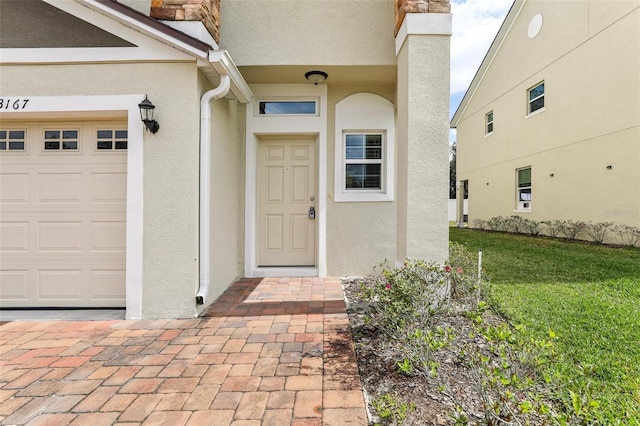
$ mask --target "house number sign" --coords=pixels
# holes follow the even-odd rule
[[[0,98],[0,110],[24,110],[31,99],[24,99]]]

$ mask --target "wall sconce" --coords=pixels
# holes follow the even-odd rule
[[[315,85],[321,84],[325,82],[328,76],[326,72],[314,70],[315,71],[310,71],[306,73],[305,72],[305,77],[307,80]]]
[[[145,124],[147,130],[154,134],[158,131],[159,127],[159,123],[153,119],[155,107],[148,99],[146,95],[144,99],[138,106],[140,110],[141,121]]]

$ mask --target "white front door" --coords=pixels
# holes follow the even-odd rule
[[[316,179],[316,136],[270,136],[260,138],[258,152],[257,195],[257,252],[258,266],[316,266],[316,222],[310,210],[315,209],[317,193]]]

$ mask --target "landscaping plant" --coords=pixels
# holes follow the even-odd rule
[[[520,425],[640,425],[640,315],[640,248],[578,243],[572,240],[450,228],[450,259],[443,265],[411,260],[396,268],[384,266],[370,277],[345,282],[345,291],[351,304],[360,306],[357,312],[350,308],[350,318],[360,372],[375,423],[397,425],[433,424]],[[482,278],[478,276],[477,251],[481,247],[483,253]]]

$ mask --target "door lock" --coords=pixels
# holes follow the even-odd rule
[[[309,219],[314,220],[316,216],[316,214],[314,206],[311,206],[309,209],[308,215]]]

